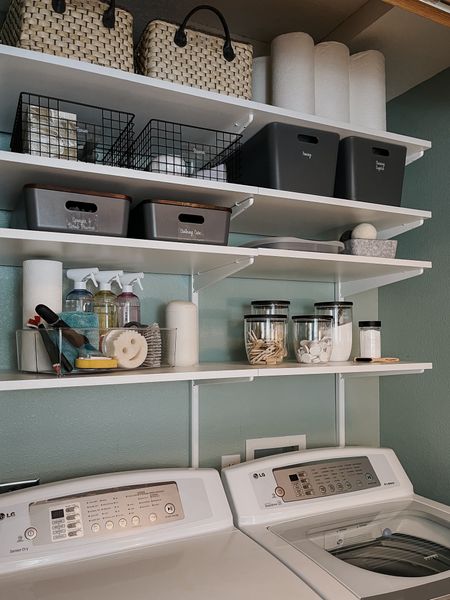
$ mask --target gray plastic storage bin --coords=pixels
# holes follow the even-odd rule
[[[338,163],[336,175],[335,192],[335,197],[395,206],[400,206],[401,200],[406,154],[406,147],[359,137],[352,136],[341,140],[339,147]]]
[[[228,241],[231,208],[168,200],[144,200],[130,212],[129,237],[168,241],[176,241],[223,245],[227,245]]]
[[[23,195],[12,218],[12,227],[48,231],[126,237],[131,198],[125,195],[105,193],[72,189],[56,186],[29,184],[24,187]]]
[[[327,196],[333,195],[339,138],[338,134],[330,132],[284,124],[275,122],[265,126],[241,147],[241,159],[240,174],[234,181],[243,184],[269,188]]]

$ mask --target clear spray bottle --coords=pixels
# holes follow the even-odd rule
[[[117,297],[118,315],[118,319],[119,327],[123,327],[130,322],[140,322],[141,318],[140,303],[139,297],[133,292],[133,286],[136,282],[142,291],[143,289],[141,282],[145,274],[141,272],[139,273],[124,273],[120,278],[123,288],[122,293]]]
[[[94,296],[94,312],[98,314],[100,334],[104,334],[110,328],[118,327],[117,296],[111,290],[112,284],[115,280],[121,288],[120,277],[124,271],[99,271],[96,277],[99,283],[100,287],[99,291]]]
[[[71,312],[94,312],[94,296],[87,288],[87,283],[90,279],[97,288],[98,285],[95,276],[99,271],[99,269],[95,267],[91,268],[79,269],[71,269],[67,271],[66,276],[74,282],[73,289],[66,295],[64,306],[64,311]]]

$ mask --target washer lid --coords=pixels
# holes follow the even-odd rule
[[[434,598],[450,592],[450,511],[447,507],[415,498],[409,501],[390,502],[290,521],[270,527],[270,531],[317,564],[337,581],[349,589],[360,598],[385,597],[393,600],[398,597],[388,593],[421,586],[421,599]]]

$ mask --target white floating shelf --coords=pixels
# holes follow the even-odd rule
[[[432,146],[430,142],[398,134],[363,128],[343,122],[337,122],[318,116],[305,114],[218,94],[100,66],[26,50],[0,45],[0,80],[9,92],[0,99],[0,131],[11,131],[19,94],[23,91],[91,104],[117,110],[126,110],[136,115],[136,124],[138,132],[150,118],[155,118],[228,131],[242,131],[246,126],[245,137],[249,137],[268,123],[275,121],[302,126],[313,127],[336,132],[342,137],[356,135],[380,141],[397,143],[407,146],[407,163],[416,159]]]
[[[91,265],[93,255],[101,268],[114,268],[119,264],[127,271],[136,271],[193,276],[198,283],[195,287],[200,289],[226,277],[260,278],[267,279],[340,283],[343,296],[349,295],[422,274],[423,270],[432,267],[431,262],[425,261],[390,259],[309,252],[301,252],[169,242],[110,237],[10,229],[0,229],[0,264],[4,266],[20,266],[23,260],[32,258],[61,260],[67,268],[79,268]]]
[[[331,363],[324,365],[302,366],[296,363],[288,363],[275,367],[260,368],[242,363],[205,363],[197,367],[156,369],[128,372],[118,372],[109,374],[73,375],[58,377],[51,375],[37,375],[13,372],[0,372],[0,392],[4,391],[71,388],[115,385],[189,381],[202,382],[230,381],[234,379],[244,379],[251,380],[258,377],[275,377],[289,375],[293,376],[308,375],[327,375],[341,373],[350,376],[373,376],[415,374],[433,368],[431,363],[404,362],[385,365],[359,364],[349,363]]]
[[[253,195],[254,201],[253,205],[230,223],[232,231],[238,233],[251,233],[266,236],[291,236],[322,239],[338,239],[343,231],[363,222],[370,222],[377,228],[380,239],[388,239],[420,226],[432,216],[431,211],[417,210],[400,207],[292,192],[261,188]]]
[[[307,238],[336,237],[359,222],[371,222],[378,228],[381,238],[389,238],[423,224],[424,220],[430,218],[432,212],[275,190],[188,178],[78,162],[0,151],[0,179],[2,183],[0,209],[12,209],[20,198],[24,183],[54,184],[108,192],[124,193],[130,195],[135,202],[143,199],[157,198],[202,202],[232,207],[253,197],[253,205],[231,221],[231,232],[267,235],[286,235],[303,236]]]

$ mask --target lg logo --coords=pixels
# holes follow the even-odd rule
[[[266,476],[267,475],[263,472],[259,473],[254,473],[253,476],[254,479],[262,478]]]
[[[2,512],[1,514],[0,512],[0,521],[5,519],[6,518],[11,518],[16,516],[15,513],[16,512],[6,513],[6,514]]]

